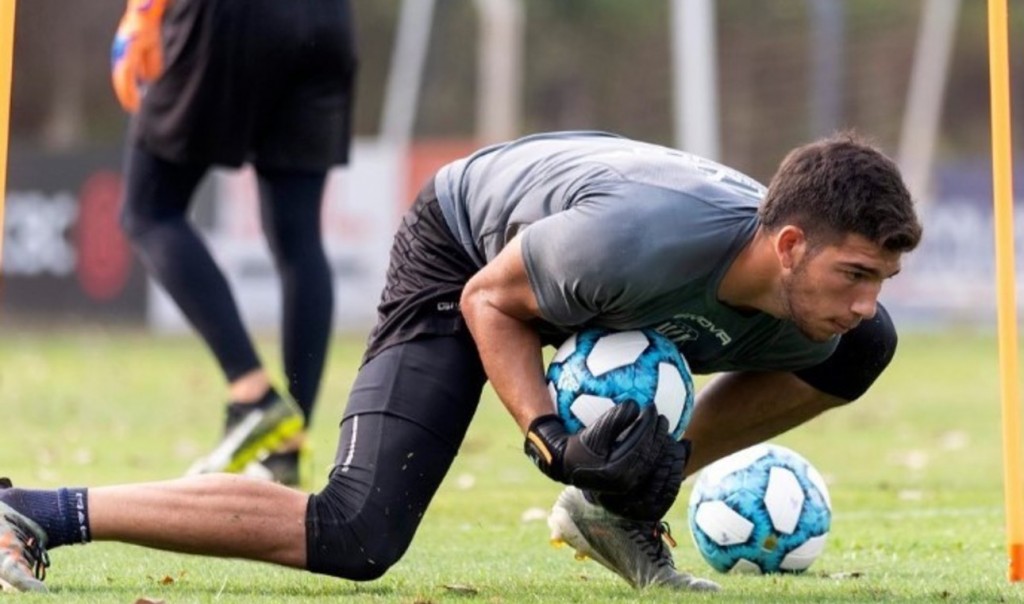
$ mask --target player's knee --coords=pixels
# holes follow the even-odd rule
[[[333,481],[322,492],[311,496],[307,510],[307,568],[312,572],[358,581],[369,581],[382,577],[404,554],[412,538],[412,531],[404,531],[401,524],[388,517],[388,510],[369,505],[365,497],[337,488]]]
[[[879,305],[877,314],[871,320],[862,322],[858,327],[843,335],[836,349],[830,357],[816,366],[796,372],[797,376],[812,386],[831,396],[836,406],[856,400],[866,392],[888,366],[894,356],[898,341],[897,332],[886,309]]]

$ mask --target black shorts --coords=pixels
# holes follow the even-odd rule
[[[169,7],[163,25],[165,72],[148,88],[132,128],[133,141],[157,156],[175,162],[237,166],[247,162],[266,168],[318,171],[347,162],[351,133],[353,90],[357,62],[353,33],[353,16],[349,0],[175,0]]]
[[[460,310],[459,302],[465,284],[479,269],[451,233],[443,216],[431,179],[420,192],[410,210],[406,212],[394,238],[385,284],[378,307],[378,320],[370,334],[364,358],[364,363],[388,347],[424,336],[468,334],[468,329]]]

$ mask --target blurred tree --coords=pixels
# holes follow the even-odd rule
[[[86,2],[69,2],[65,0],[24,0],[17,5],[14,76],[12,103],[12,137],[31,139],[49,148],[63,149],[94,139],[108,141],[121,131],[123,119],[110,91],[109,76],[109,43],[124,6],[124,0],[90,0]]]

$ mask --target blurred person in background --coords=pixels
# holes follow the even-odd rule
[[[299,484],[300,454],[321,381],[332,326],[333,282],[321,235],[322,194],[328,169],[348,162],[357,60],[350,0],[129,0],[112,47],[112,82],[119,102],[132,116],[125,161],[125,188],[122,225],[147,271],[164,288],[216,358],[229,386],[223,439],[212,452],[194,464],[189,473],[259,471],[282,483]],[[199,181],[215,166],[237,167],[248,162],[254,169],[258,185],[262,227],[281,281],[283,304],[281,339],[287,391],[276,390],[254,347],[226,279],[187,215]]]

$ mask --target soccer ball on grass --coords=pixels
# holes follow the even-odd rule
[[[757,573],[800,572],[807,569],[822,553],[831,520],[831,505],[828,490],[819,472],[804,458],[790,449],[775,444],[760,444],[733,454],[709,465],[701,473],[692,490],[688,508],[690,527],[694,542],[704,559],[716,570]]]
[[[547,383],[557,412],[564,422],[568,431],[573,433],[592,423],[609,408],[631,399],[642,407],[653,404],[668,421],[668,430],[676,440],[681,437],[690,420],[694,405],[694,386],[689,367],[673,342],[653,329],[618,331],[600,328],[589,328],[576,333],[558,348],[547,369]]]

